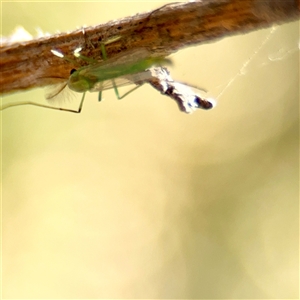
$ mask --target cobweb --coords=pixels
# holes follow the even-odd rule
[[[217,86],[214,90],[220,90],[215,96],[216,100],[221,99],[224,94],[234,85],[236,81],[239,77],[244,76],[249,72],[256,69],[266,66],[276,61],[284,60],[285,59],[299,51],[300,45],[299,38],[294,38],[294,45],[289,45],[285,44],[284,35],[287,33],[283,30],[283,26],[273,26],[269,31],[269,32],[263,40],[255,50],[250,57],[246,59],[236,74],[232,77],[224,84]],[[273,49],[271,53],[269,51],[270,48]]]

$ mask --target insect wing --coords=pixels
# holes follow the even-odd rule
[[[90,88],[90,92],[98,92],[100,91],[114,88],[114,86],[119,87],[135,84],[138,85],[143,84],[144,82],[149,80],[152,76],[150,71],[146,70],[147,71],[131,74],[130,74],[112,79],[99,82],[95,83],[95,84],[91,90]]]
[[[171,64],[171,60],[157,57],[150,57],[150,52],[143,48],[122,53],[110,59],[84,67],[78,70],[80,76],[92,79],[93,82],[100,81],[98,82],[104,81],[110,79],[114,79],[122,76],[122,77],[136,73],[143,73],[144,70],[149,68],[153,65],[162,63],[163,64]]]
[[[63,82],[45,87],[44,92],[45,90],[45,98],[50,102],[53,104],[57,104],[60,105],[65,102],[68,101],[72,101],[81,97],[81,94],[75,92],[70,89],[67,84],[67,80]]]
[[[59,94],[63,92],[63,91],[67,86],[67,82],[62,82],[57,84],[56,84],[45,87],[45,97],[47,100],[51,100],[57,97],[58,95]]]
[[[152,55],[151,54],[147,49],[143,48],[138,48],[140,49],[135,49],[123,52],[116,55],[112,58],[109,58],[105,60],[95,64],[89,66],[90,71],[93,72],[94,69],[97,73],[97,71],[99,67],[104,67],[102,68],[109,67],[107,68],[114,66],[121,66],[125,64],[132,64],[139,60],[142,60],[150,57]]]

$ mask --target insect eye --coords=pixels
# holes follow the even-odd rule
[[[75,69],[73,69],[70,71],[70,75],[71,75],[78,70]]]

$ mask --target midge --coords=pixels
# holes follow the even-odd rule
[[[69,79],[63,84],[57,85],[57,91],[45,97],[49,100],[53,100],[64,88],[68,87],[69,89],[83,94],[78,110],[74,110],[31,102],[20,102],[6,105],[2,105],[1,110],[5,109],[9,107],[21,105],[33,105],[41,107],[77,113],[80,113],[82,108],[86,92],[99,92],[98,100],[101,101],[102,97],[102,91],[104,90],[113,88],[118,99],[122,99],[123,98],[136,89],[150,77],[149,73],[144,71],[156,65],[170,65],[172,60],[160,57],[150,57],[150,52],[143,48],[125,52],[118,55],[113,58],[108,59],[106,52],[105,45],[121,38],[118,36],[100,44],[102,53],[103,61],[99,62],[90,58],[80,55],[79,53],[81,49],[79,48],[74,51],[74,55],[89,62],[90,64],[86,66],[71,70]],[[138,85],[120,97],[117,87],[135,83]],[[60,57],[68,61],[73,62],[71,59],[65,58],[63,54],[55,50],[50,51],[55,55]]]

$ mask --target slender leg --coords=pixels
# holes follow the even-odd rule
[[[107,55],[105,47],[105,43],[101,42],[101,44],[100,45],[103,58],[103,60],[107,60]]]
[[[105,42],[100,42],[100,46],[103,60],[107,60],[107,55],[105,47],[106,44],[109,44],[118,40],[122,37],[120,36],[115,36]],[[96,60],[82,55],[78,52],[74,53],[75,56],[93,64],[99,62]]]
[[[102,99],[102,91],[100,91],[98,95],[98,101],[100,102]]]
[[[119,92],[115,83],[114,79],[112,79],[113,86],[117,99],[120,100],[124,98],[132,92],[136,90],[137,89],[143,85],[138,85],[130,90],[126,92],[126,93],[121,96],[120,97]]]
[[[31,105],[40,107],[50,109],[64,111],[75,113],[79,113],[81,112],[85,96],[85,94],[84,92],[78,109],[79,110],[74,110],[70,109],[55,107],[41,104],[30,101],[26,102],[18,102],[10,104],[2,105],[0,107],[0,111],[11,107],[25,105]]]
[[[122,99],[141,86],[142,85],[139,85],[130,90],[124,94],[125,95],[120,96],[117,86],[114,79],[112,79],[112,82],[115,93],[118,100],[120,100]],[[101,42],[101,45],[100,43],[103,59],[104,60],[108,59],[107,58],[107,55],[105,45],[113,42],[121,38],[118,36],[111,39],[106,42]],[[101,101],[102,94],[99,94],[103,91],[99,92],[98,100]]]
[[[141,87],[143,85],[139,85],[135,87],[128,91],[124,94],[121,96],[119,96],[117,95],[118,100],[120,100],[124,98],[132,92]]]

